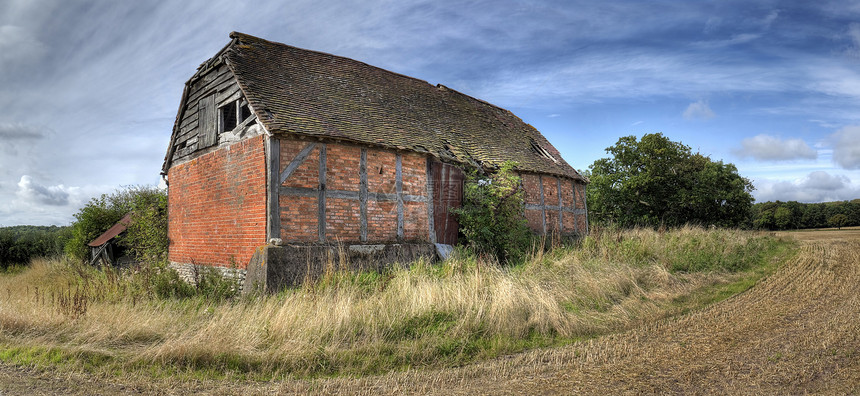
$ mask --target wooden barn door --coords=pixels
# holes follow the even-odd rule
[[[463,198],[464,174],[460,169],[455,166],[435,161],[431,161],[431,175],[433,182],[433,194],[434,228],[437,243],[456,245],[459,229],[459,225],[454,214],[449,209],[461,207]]]

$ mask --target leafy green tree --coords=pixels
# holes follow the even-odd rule
[[[822,203],[817,204],[809,204],[804,206],[803,214],[802,215],[800,228],[818,228],[827,226],[826,209],[826,205]]]
[[[501,262],[510,262],[520,259],[525,253],[531,239],[531,233],[523,216],[524,208],[524,191],[521,185],[521,179],[513,170],[517,163],[508,161],[503,164],[498,171],[490,175],[485,175],[476,170],[467,173],[464,202],[462,208],[454,210],[468,245],[478,251],[494,254]]]
[[[749,180],[740,176],[734,165],[712,160],[708,157],[697,153],[693,154],[688,146],[670,140],[660,133],[644,135],[640,141],[634,136],[623,137],[613,146],[605,149],[612,157],[599,159],[590,166],[587,175],[591,180],[587,196],[591,219],[600,222],[613,222],[626,226],[642,225],[655,226],[659,225],[678,226],[688,223],[725,226],[739,226],[749,219],[753,199],[750,193],[753,188]]]
[[[778,229],[788,229],[792,222],[792,211],[788,207],[780,206],[774,213],[774,223]]]
[[[844,214],[836,214],[828,219],[828,223],[833,227],[838,227],[836,228],[841,229],[841,227],[846,226],[848,222],[848,217]]]

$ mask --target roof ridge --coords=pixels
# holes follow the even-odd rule
[[[240,32],[234,31],[228,36],[232,39],[238,39],[240,43],[243,38],[253,40],[262,41],[274,45],[280,46],[332,57],[362,64],[371,68],[375,69],[401,77],[403,77],[426,84],[430,87],[434,87],[432,84],[425,80],[396,72],[355,59],[322,51],[308,49],[295,46],[279,42],[268,40],[255,36]],[[227,46],[232,46],[232,42]]]

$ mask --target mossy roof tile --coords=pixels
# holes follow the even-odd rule
[[[392,72],[351,59],[269,41],[245,34],[232,32],[233,42],[224,49],[223,56],[262,123],[272,133],[293,134],[337,139],[397,149],[411,150],[465,163],[476,162],[486,167],[496,167],[506,160],[516,161],[521,171],[560,175],[581,180],[580,174],[562,159],[558,151],[533,127],[506,110],[440,85],[434,86],[424,81]],[[555,160],[545,157],[533,148],[532,141],[544,148]]]

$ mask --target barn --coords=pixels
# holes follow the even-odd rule
[[[199,67],[185,85],[162,171],[168,185],[169,215],[169,261],[182,274],[194,273],[195,266],[210,266],[246,279],[245,284],[275,289],[301,280],[337,255],[340,262],[376,266],[435,254],[437,246],[457,243],[458,225],[448,208],[459,206],[463,192],[463,169],[478,166],[490,171],[508,159],[516,162],[526,194],[525,218],[536,233],[566,235],[587,233],[585,190],[587,180],[568,164],[542,134],[509,111],[451,89],[335,55],[302,49],[233,31],[229,44]]]

